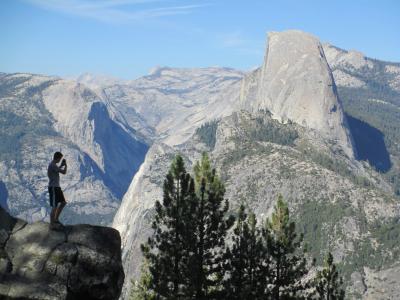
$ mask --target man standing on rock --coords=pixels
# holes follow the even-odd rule
[[[66,204],[64,196],[60,186],[60,180],[59,173],[66,174],[67,170],[67,165],[65,159],[63,159],[59,167],[56,163],[59,163],[63,156],[62,152],[55,152],[52,160],[48,167],[47,173],[49,178],[49,183],[48,188],[50,199],[50,205],[52,208],[50,216],[50,225],[58,224],[62,225],[59,220],[59,217],[62,211]]]

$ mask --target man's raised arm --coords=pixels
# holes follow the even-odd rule
[[[65,160],[64,158],[59,168],[59,172],[63,174],[66,174],[67,170],[67,165]],[[63,169],[61,168],[64,167]]]

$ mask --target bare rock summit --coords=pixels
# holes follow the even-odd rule
[[[282,32],[269,32],[268,41],[264,62],[261,68],[248,75],[242,82],[240,104],[243,109],[250,111],[257,111],[261,109],[269,110],[275,118],[285,122],[289,120],[311,129],[315,130],[339,144],[349,157],[354,157],[352,140],[338,95],[332,73],[326,59],[322,45],[315,36],[297,30],[291,30]]]

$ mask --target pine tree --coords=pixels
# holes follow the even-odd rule
[[[303,241],[303,237],[297,235],[295,228],[295,223],[290,220],[288,207],[280,194],[278,200],[270,220],[267,221],[267,229],[265,235],[272,260],[271,275],[273,299],[298,299],[303,297],[302,293],[308,288],[308,282],[303,281],[303,277],[308,273],[307,268],[307,261],[302,251]]]
[[[152,277],[149,271],[147,261],[145,260],[141,268],[141,276],[138,282],[132,282],[133,284],[129,297],[129,300],[155,300],[156,298],[154,291],[151,290]]]
[[[341,286],[343,283],[341,278],[339,278],[339,275],[335,265],[333,262],[333,255],[329,252],[326,257],[324,267],[322,271],[318,271],[316,278],[316,288],[318,299],[333,300],[340,300],[344,299],[345,293]]]
[[[172,163],[169,171],[164,182],[163,193],[163,203],[156,201],[155,208],[156,212],[152,227],[154,231],[153,236],[149,238],[148,242],[142,246],[142,250],[145,257],[149,263],[149,271],[152,277],[151,288],[155,293],[157,299],[186,299],[189,297],[191,285],[188,279],[190,276],[190,262],[192,255],[190,246],[194,243],[193,209],[196,202],[195,196],[194,181],[186,171],[182,157],[177,155]]]
[[[265,299],[270,296],[267,288],[269,275],[269,267],[270,261],[266,246],[261,239],[261,231],[256,227],[257,221],[255,216],[252,212],[249,216],[246,215],[244,206],[241,205],[238,216],[232,239],[233,242],[231,248],[227,253],[227,268],[229,271],[229,275],[225,283],[225,288],[227,292],[227,299],[237,300],[244,299]]]
[[[222,295],[222,281],[225,275],[225,271],[223,267],[225,251],[225,240],[227,232],[234,222],[233,217],[226,218],[229,207],[228,203],[224,198],[225,188],[211,165],[207,155],[203,154],[201,161],[194,166],[195,181],[185,170],[182,157],[177,156],[171,166],[170,170],[165,179],[163,203],[156,201],[156,213],[153,225],[154,234],[142,248],[144,255],[149,262],[149,270],[152,279],[151,288],[156,293],[156,299],[216,299]]]
[[[196,226],[194,234],[196,238],[193,248],[194,255],[192,260],[191,279],[194,291],[194,299],[215,299],[221,296],[222,281],[225,275],[225,271],[223,266],[225,253],[225,241],[227,232],[234,223],[233,216],[226,218],[229,207],[228,201],[224,199],[225,188],[223,184],[212,168],[207,154],[203,153],[201,161],[196,163],[194,167],[194,172],[197,200],[192,221]]]

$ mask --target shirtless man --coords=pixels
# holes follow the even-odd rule
[[[65,158],[62,161],[59,167],[57,164],[59,163],[63,156],[62,152],[55,152],[53,158],[48,167],[47,174],[49,178],[49,183],[48,188],[50,199],[50,205],[52,208],[50,216],[50,225],[58,224],[62,225],[59,220],[59,217],[62,211],[66,204],[64,196],[60,186],[60,178],[59,173],[66,174],[67,170],[67,166]]]

